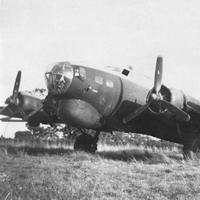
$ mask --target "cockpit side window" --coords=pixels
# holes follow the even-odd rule
[[[87,78],[86,75],[86,70],[84,68],[80,67],[80,76],[85,79]]]
[[[74,73],[75,77],[78,77],[82,79],[83,80],[87,78],[86,75],[86,70],[85,69],[81,67],[78,67],[74,69]]]
[[[80,75],[79,68],[75,68],[74,71],[74,75],[75,77],[79,77]]]

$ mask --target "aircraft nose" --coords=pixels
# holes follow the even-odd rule
[[[50,65],[47,69],[45,75],[45,79],[48,90],[52,93],[56,95],[62,94],[66,93],[72,81],[73,77],[73,69],[70,63],[66,62],[61,62],[59,63]]]

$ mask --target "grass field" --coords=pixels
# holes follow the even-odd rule
[[[184,161],[181,151],[176,147],[171,149],[167,148],[150,148],[143,146],[133,146],[129,145],[123,146],[111,146],[99,144],[97,154],[90,154],[82,152],[74,152],[71,145],[46,145],[44,144],[29,146],[25,143],[15,145],[11,142],[0,145],[0,199],[12,200],[19,199],[25,200],[34,199],[64,199],[118,199],[153,199],[200,199],[200,170],[199,163],[190,161]]]

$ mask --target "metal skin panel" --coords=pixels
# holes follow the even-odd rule
[[[190,110],[195,113],[200,114],[200,101],[195,99],[192,97],[188,95],[184,95],[185,97],[186,104],[188,108],[188,110]]]
[[[101,116],[96,110],[96,109],[92,107],[89,103],[86,102],[81,100],[70,99],[68,100],[61,100],[59,104],[58,113],[58,115],[60,119],[63,123],[67,123],[69,125],[77,127],[86,128],[99,128],[105,125],[105,122]]]
[[[42,105],[41,100],[32,96],[28,95],[30,94],[21,93],[22,98],[20,103],[18,104],[21,104],[21,108],[27,113],[28,113],[38,108]]]
[[[65,95],[65,98],[70,99],[80,99],[88,103],[97,110],[97,111],[102,117],[106,117],[110,115],[115,109],[119,103],[122,89],[121,88],[121,82],[119,77],[102,71],[84,67],[85,71],[86,69],[86,74],[87,78],[86,79],[80,78],[82,77],[76,76],[74,77],[72,83],[67,92]],[[95,76],[102,77],[103,79],[103,83],[101,84],[97,83],[95,80]],[[113,82],[113,87],[108,87],[106,84],[107,79],[108,80]],[[79,68],[79,66],[74,66],[75,70]]]

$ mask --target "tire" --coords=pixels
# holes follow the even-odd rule
[[[28,122],[28,125],[32,127],[37,127],[41,124],[40,123],[37,119],[34,118],[30,118]]]
[[[74,144],[74,150],[79,151],[83,151],[91,153],[95,153],[95,152],[97,149],[97,144],[94,140],[94,139],[91,135],[85,134],[83,134],[79,136],[76,140]]]
[[[192,137],[188,139],[185,143],[183,148],[184,156],[185,159],[196,160],[200,160],[200,136],[198,135],[193,137]]]

